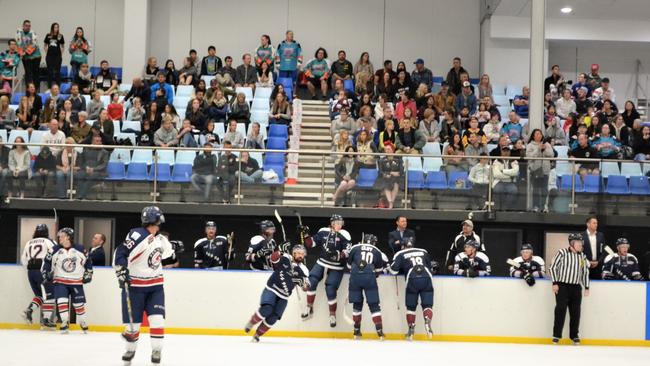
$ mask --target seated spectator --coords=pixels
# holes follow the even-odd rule
[[[500,130],[501,132],[502,123],[498,119],[498,115],[491,115],[490,120],[483,127],[483,132],[486,138],[488,144],[498,143],[499,139],[501,135]]]
[[[191,182],[196,190],[203,193],[203,199],[206,203],[210,201],[210,195],[216,172],[217,162],[217,156],[212,154],[212,145],[207,141],[204,145],[203,153],[197,154],[193,162],[192,169]]]
[[[106,170],[109,159],[109,154],[102,146],[102,139],[100,135],[95,135],[92,140],[92,145],[83,149],[81,168],[75,179],[78,179],[79,183],[78,188],[78,199],[85,199],[91,187],[106,176]]]
[[[250,130],[246,138],[245,148],[250,149],[265,149],[264,135],[261,134],[260,129],[261,131],[261,126],[259,122],[252,122]]]
[[[76,84],[72,84],[70,90],[70,96],[68,99],[72,104],[72,109],[76,114],[80,111],[86,110],[86,103],[85,98],[82,97],[80,93],[79,86]]]
[[[237,158],[229,149],[233,147],[229,140],[224,139],[223,147],[225,150],[220,154],[219,154],[216,171],[216,183],[219,193],[220,198],[223,203],[230,203],[230,199],[232,196],[232,189],[235,179],[235,174],[238,168]]]
[[[552,162],[541,158],[554,158],[554,152],[552,146],[548,143],[544,141],[544,137],[540,129],[534,129],[531,134],[526,150],[526,158],[539,158],[528,160],[528,169],[532,187],[532,204],[534,212],[538,212],[543,208],[546,203],[548,180]]]
[[[614,119],[617,115],[617,110],[614,105],[610,100],[605,100],[603,103],[602,108],[598,114],[599,118],[602,123],[606,123],[613,124],[614,120]]]
[[[576,105],[576,111],[579,115],[583,115],[586,114],[589,107],[593,106],[591,100],[587,98],[587,88],[585,87],[581,87],[583,88],[578,89],[577,93],[578,95],[575,99],[574,101]]]
[[[372,169],[376,168],[376,161],[374,155],[362,155],[366,154],[378,152],[372,140],[368,136],[367,130],[361,130],[356,140],[356,151],[361,155],[357,155],[357,159],[361,165],[361,168],[367,168]],[[391,154],[394,150],[394,147],[391,151]]]
[[[573,97],[576,98],[578,97],[578,90],[583,87],[587,88],[587,96],[591,96],[591,92],[592,90],[588,82],[587,81],[587,75],[584,73],[580,73],[577,78],[577,82],[572,85],[571,88],[571,92]]]
[[[613,88],[610,87],[610,79],[606,77],[601,80],[600,87],[596,88],[592,93],[591,99],[595,102],[601,101],[605,98],[605,94],[609,92],[609,99],[615,102],[615,94]]]
[[[204,98],[205,94],[206,93],[202,90],[197,89],[193,98],[189,100],[187,105],[186,106],[186,110],[188,110],[192,108],[192,104],[194,100],[198,100],[199,102],[199,107],[201,111],[202,111],[204,115],[207,115],[209,107],[208,101]]]
[[[164,147],[170,147],[178,145],[178,132],[174,127],[170,118],[165,118],[162,122],[161,127],[155,132],[154,137],[154,142],[155,146]]]
[[[250,157],[249,152],[245,151],[241,151],[239,160],[241,165],[241,174],[240,171],[235,172],[238,177],[240,178],[242,183],[247,184],[251,184],[261,182],[263,173],[263,171],[260,167],[256,159]]]
[[[92,141],[95,136],[100,136],[102,141],[102,145],[112,145],[115,143],[114,136],[107,133],[102,132],[102,123],[99,121],[95,121],[91,127],[90,133],[80,144],[91,145]],[[110,120],[108,121],[111,125],[110,129],[112,130],[112,121]]]
[[[101,100],[102,92],[97,90],[93,92],[92,96],[92,100],[88,104],[86,110],[88,114],[88,119],[93,120],[98,120],[99,114],[104,108],[103,102]]]
[[[260,67],[257,68],[257,77],[255,85],[257,87],[274,87],[273,73],[271,67],[266,63],[262,63]]]
[[[501,133],[507,135],[511,141],[515,141],[523,138],[523,128],[520,123],[520,117],[513,110],[509,114],[509,120],[502,126]]]
[[[154,130],[149,120],[142,120],[142,126],[140,134],[136,136],[136,142],[137,146],[154,146]]]
[[[9,98],[5,95],[0,96],[0,128],[10,130],[14,128],[16,119],[16,115],[15,111],[11,108],[9,108]],[[56,108],[52,108],[50,118],[46,120],[48,120],[55,117],[54,113],[56,113]]]
[[[226,121],[227,115],[229,111],[229,105],[222,91],[218,89],[215,92],[212,101],[207,110],[207,114],[209,119],[214,121],[218,123],[222,123]]]
[[[369,61],[369,52],[363,52],[354,67],[355,91],[359,93],[367,92],[369,89],[369,85],[373,81],[374,77],[374,65]]]
[[[483,74],[479,82],[478,87],[478,91],[477,96],[479,100],[484,101],[487,97],[493,104],[493,89],[491,84],[489,75]],[[490,119],[488,118],[486,121]]]
[[[218,70],[222,68],[222,62],[221,58],[216,55],[216,48],[212,45],[208,47],[208,55],[204,57],[201,62],[200,71],[200,76],[206,75],[213,76],[217,74]]]
[[[232,57],[226,55],[225,59],[225,65],[219,69],[215,77],[216,83],[223,87],[227,86],[230,87],[234,87],[235,83],[236,71],[232,66]]]
[[[194,85],[197,81],[198,70],[192,63],[191,59],[189,57],[186,57],[183,63],[183,67],[178,71],[179,85]]]
[[[20,97],[20,103],[16,113],[17,117],[17,122],[16,127],[20,130],[26,130],[30,131],[37,127],[38,115],[35,114],[29,104],[29,100],[27,96]]]
[[[279,124],[290,125],[292,120],[292,108],[290,103],[286,99],[286,95],[282,93],[278,93],[276,97],[271,106],[269,113],[269,124]]]
[[[497,156],[501,156],[501,150],[505,147],[509,147],[511,143],[507,135],[501,135],[499,138],[498,142],[496,147],[489,152],[489,155],[494,157]]]
[[[556,107],[557,115],[562,119],[568,119],[569,115],[576,112],[576,104],[571,97],[571,92],[568,88],[563,91],[562,97],[556,101]]]
[[[547,128],[549,125],[548,123],[549,119],[554,119],[556,122],[556,126],[560,127],[560,119],[557,115],[555,106],[553,105],[549,105],[551,106],[546,107],[545,117],[545,121]]]
[[[400,128],[397,133],[396,146],[396,153],[401,154],[420,154],[426,142],[426,136],[418,129],[414,129],[411,123],[405,120],[405,122],[400,123]]]
[[[159,110],[157,103],[150,103],[146,111],[144,119],[149,121],[153,129],[156,130],[159,128],[162,122],[163,115],[162,111],[166,110],[166,108],[162,108]]]
[[[479,105],[477,112],[472,117],[476,117],[479,123],[479,126],[481,127],[483,126],[490,120],[491,116],[490,112],[486,109],[488,108],[486,104],[482,102]]]
[[[89,69],[89,65],[86,63],[81,64],[79,71],[73,76],[72,81],[74,84],[78,85],[80,93],[88,95],[91,94],[92,90],[93,82],[93,78],[92,74]]]
[[[515,112],[521,118],[528,118],[529,112],[529,102],[530,92],[529,87],[525,86],[522,89],[522,94],[514,97],[513,102],[513,108]]]
[[[108,115],[112,120],[116,120],[123,121],[124,111],[123,104],[119,100],[119,93],[114,93],[110,95],[111,101],[107,108]]]
[[[572,148],[576,143],[577,145],[577,137],[581,134],[585,134],[588,138],[590,141],[592,137],[592,134],[589,128],[588,129],[586,125],[587,124],[581,123],[576,127],[578,128],[572,128],[571,131],[571,136],[569,140],[569,144]],[[598,124],[594,125],[592,122],[592,126],[597,126],[598,128],[598,132],[600,132],[600,128]],[[594,122],[598,122],[598,118],[596,117],[591,121]]]
[[[127,115],[127,120],[130,121],[135,121],[142,122],[146,112],[143,106],[139,97],[135,97],[133,100],[133,104],[129,109]],[[165,107],[169,106],[173,108],[173,106],[169,105]]]
[[[207,120],[206,116],[201,109],[201,102],[197,99],[192,100],[192,105],[191,109],[187,110],[186,113],[185,119],[189,120],[191,125],[195,129],[200,131],[204,129],[206,124]]]
[[[419,125],[419,129],[423,134],[427,142],[440,142],[439,132],[440,133],[439,123],[435,118],[435,114],[434,109],[430,108],[426,108],[423,114],[424,118],[420,121]]]
[[[105,94],[109,95],[117,91],[118,87],[118,81],[116,75],[110,71],[108,61],[102,60],[100,64],[100,69],[99,73],[95,76],[95,88],[102,90]]]
[[[424,66],[424,62],[420,57],[414,62],[415,68],[411,74],[411,80],[414,85],[418,85],[422,84],[426,85],[427,89],[430,90],[433,85],[433,75],[431,71]]]
[[[373,90],[373,94],[383,94],[387,95],[389,101],[395,102],[395,96],[397,92],[397,89],[393,82],[393,79],[390,73],[384,73],[378,81],[377,87]],[[375,79],[379,78],[375,75]]]
[[[231,147],[236,148],[243,148],[245,143],[243,134],[237,130],[237,121],[233,119],[229,119],[228,128],[224,136],[224,141],[228,141],[231,143]]]
[[[479,162],[477,156],[483,155],[487,155],[487,148],[485,144],[481,142],[479,135],[475,133],[470,133],[468,139],[468,144],[464,148],[464,152],[465,156],[469,156],[465,159],[470,167],[475,165]]]
[[[342,109],[338,117],[332,121],[331,132],[331,136],[334,137],[338,134],[341,129],[345,129],[349,131],[357,131],[357,122],[351,117],[350,117],[347,109]]]
[[[468,165],[466,160],[464,157],[465,155],[461,140],[460,139],[460,135],[457,134],[453,136],[453,141],[448,144],[446,149],[443,153],[443,162],[444,168],[447,174],[454,172],[463,171],[468,171]]]
[[[519,165],[516,160],[502,159],[497,159],[492,163],[493,189],[493,193],[498,197],[497,201],[500,205],[499,210],[513,210],[518,197],[517,198],[518,189],[516,183],[515,183],[519,174]],[[501,148],[500,156],[507,158],[510,156],[511,152],[510,148],[506,146]]]
[[[443,112],[440,123],[441,127],[439,137],[440,135],[440,143],[450,142],[450,139],[456,134],[460,134],[461,128],[460,123],[454,116],[453,109],[447,109]]]
[[[396,80],[393,81],[393,90],[394,92],[393,97],[393,101],[397,103],[401,98],[401,94],[406,94],[410,100],[415,97],[415,88],[411,85],[410,81],[410,77],[406,70],[398,70]]]
[[[71,135],[74,139],[77,144],[78,144],[85,140],[88,135],[90,134],[91,126],[86,122],[87,118],[86,112],[80,112],[78,115],[78,123],[72,127]],[[61,123],[59,121],[59,127],[61,127]]]
[[[622,146],[620,142],[616,138],[616,137],[610,134],[610,124],[603,124],[600,135],[595,137],[591,144],[598,152],[598,157],[605,159],[618,159],[622,158]]]
[[[335,83],[336,80],[350,80],[354,79],[353,72],[353,67],[351,63],[346,59],[346,52],[341,49],[338,53],[338,58],[331,66],[332,75],[332,79]]]
[[[436,111],[435,106],[435,97],[434,95],[429,93],[424,99],[422,103],[418,108],[417,117],[420,121],[424,119],[424,113],[426,109],[431,109],[435,112]],[[434,114],[434,118],[436,117]]]
[[[44,133],[41,139],[40,143],[49,145],[54,144],[64,144],[66,140],[66,136],[63,132],[59,130],[59,122],[55,119],[50,119],[48,126],[48,131]],[[50,146],[49,148],[51,152],[55,157],[58,156],[62,149],[61,147],[57,146]]]
[[[381,118],[377,116],[377,128],[380,132],[381,131],[385,129],[385,122],[389,120],[394,120],[394,111],[392,107],[387,105],[384,109],[383,111],[383,115]]]
[[[366,105],[361,108],[359,115],[359,120],[358,118],[357,123],[365,123],[367,122],[375,131],[377,127],[377,121],[372,116],[372,108]]]
[[[333,154],[335,164],[339,162],[343,155],[342,153],[345,152],[348,147],[352,147],[352,143],[351,139],[349,135],[349,130],[345,129],[341,129],[333,138],[332,142],[332,146],[331,151],[339,154]]]
[[[629,101],[626,101],[624,106],[624,110],[622,114],[625,123],[628,127],[632,128],[635,120],[641,119],[640,115],[636,109],[634,102],[630,101],[632,100],[627,100]]]
[[[348,98],[346,92],[343,90],[339,90],[336,99],[330,100],[330,119],[336,118],[342,109],[347,109],[349,112],[352,102]]]
[[[374,116],[374,106],[372,102],[372,97],[369,93],[366,93],[362,94],[357,105],[355,117],[358,118],[361,116],[361,111],[364,107],[368,107],[370,108],[370,112],[368,115],[372,117]]]
[[[563,129],[558,126],[558,119],[552,116],[548,116],[547,123],[546,122],[547,127],[544,134],[545,137],[550,140],[553,146],[567,146],[568,144],[567,138],[565,133]]]
[[[56,161],[56,182],[57,198],[62,199],[66,198],[67,194],[67,189],[69,186],[69,180],[72,174],[76,174],[80,170],[81,154],[77,152],[75,148],[71,146],[67,146],[59,154]],[[65,144],[70,145],[75,144],[75,140],[71,137],[65,138]]]
[[[327,100],[328,88],[328,82],[330,74],[330,63],[327,59],[327,51],[320,46],[315,53],[314,58],[307,63],[303,68],[303,69],[308,81],[307,85],[313,99],[317,99],[316,94],[316,88],[320,88],[323,100]]]
[[[113,138],[115,134],[114,130],[115,126],[107,110],[102,110],[97,121],[94,123],[99,123],[100,129],[107,137]],[[89,145],[92,141],[88,141]]]
[[[335,182],[336,190],[333,195],[332,199],[335,206],[349,205],[349,197],[356,183],[356,179],[360,169],[360,165],[353,155],[345,154],[340,158],[335,167]],[[354,152],[354,148],[351,146],[347,146],[344,152]],[[344,199],[342,203],[340,199],[342,195]]]
[[[642,127],[640,136],[634,139],[634,147],[633,151],[634,155],[634,160],[639,161],[643,161],[650,160],[650,126],[646,125]]]
[[[255,84],[257,80],[257,71],[255,67],[251,64],[252,59],[250,54],[246,53],[242,57],[243,64],[237,67],[235,75],[235,79],[236,87],[250,87],[255,90]]]
[[[142,79],[146,84],[150,85],[156,82],[156,77],[160,69],[157,64],[157,59],[154,57],[149,57],[147,60],[147,64],[144,70]]]
[[[8,157],[11,150],[6,145],[1,136],[0,139],[0,198],[5,197],[6,195],[6,190],[8,182],[7,181],[11,173],[8,168]]]
[[[577,137],[575,144],[571,146],[568,156],[577,159],[598,159],[598,151],[590,145],[588,136],[584,133],[579,133]],[[599,165],[598,161],[591,162],[583,161],[578,163],[578,172],[581,176],[590,175],[599,175]]]
[[[171,85],[166,82],[166,78],[165,73],[159,72],[157,76],[158,82],[153,84],[150,88],[151,94],[150,100],[156,103],[161,107],[167,104],[173,104],[174,91]]]
[[[490,171],[490,167],[488,164],[489,160],[486,153],[481,153],[477,163],[472,166],[469,172],[468,180],[472,183],[472,197],[473,205],[479,210],[484,209],[488,206],[486,205]]]
[[[176,138],[178,142],[178,146],[183,147],[198,147],[198,144],[194,137],[194,130],[189,119],[184,119],[182,123],[181,129],[179,130]],[[171,127],[175,130],[173,126]]]
[[[36,157],[33,169],[36,175],[37,191],[39,195],[36,197],[46,198],[48,197],[47,192],[47,187],[49,187],[48,180],[54,180],[56,168],[56,157],[53,155],[48,146],[43,146]]]
[[[477,109],[477,101],[476,96],[472,93],[470,81],[464,81],[462,91],[456,98],[456,102],[455,106],[456,110],[461,110],[465,105],[469,110],[469,114],[474,114]]]
[[[405,110],[408,109],[411,111],[411,116],[417,116],[417,108],[415,102],[409,98],[408,94],[403,93],[400,94],[400,98],[399,102],[395,105],[395,117],[401,121],[405,116]]]
[[[165,82],[170,85],[175,87],[178,86],[179,82],[178,72],[175,67],[174,61],[170,59],[168,59],[165,64],[165,68],[161,71],[165,76]]]
[[[456,96],[450,92],[448,82],[443,81],[441,85],[441,89],[435,96],[435,107],[438,114],[440,115],[446,110],[455,108],[456,102]]]
[[[8,157],[7,166],[10,177],[8,180],[8,197],[11,198],[14,194],[24,199],[24,193],[26,185],[26,180],[31,179],[32,171],[30,166],[31,162],[31,154],[25,145],[17,145],[26,142],[20,135],[14,141],[15,143],[10,151],[9,150]],[[16,179],[18,182],[18,190],[14,191]]]
[[[463,106],[460,110],[460,112],[458,116],[458,120],[462,129],[466,129],[469,128],[469,121],[471,116],[470,113],[469,107],[465,106]]]
[[[384,147],[385,155],[379,160],[379,174],[375,184],[375,188],[383,192],[387,202],[387,208],[392,209],[401,185],[404,179],[402,175],[404,170],[402,160],[398,155],[394,154],[394,149],[393,145],[387,142]]]
[[[462,139],[463,147],[467,147],[469,143],[469,136],[472,134],[476,134],[480,144],[487,144],[487,138],[483,131],[479,126],[478,118],[472,116],[469,121],[469,125],[467,129],[463,131]]]
[[[243,123],[247,126],[250,121],[250,107],[248,103],[245,99],[245,94],[241,93],[238,93],[235,101],[233,101],[228,118],[231,119],[235,119],[239,123]]]
[[[610,126],[610,131],[613,130],[613,134],[622,145],[627,146],[632,146],[632,133],[630,128],[625,125],[624,121],[623,116],[619,114],[615,117],[613,126]]]
[[[199,145],[204,147],[205,143],[210,143],[214,147],[220,147],[220,138],[215,130],[215,122],[211,120],[207,121],[205,129],[201,133],[199,137]]]
[[[419,124],[415,114],[414,115],[410,109],[405,109],[403,118],[399,121],[399,125],[405,124],[406,123],[410,124],[413,129],[417,129],[419,128]]]
[[[498,115],[498,120],[501,121],[502,117],[498,109],[496,104],[494,104],[491,98],[485,97],[481,100],[483,105],[485,105],[486,109],[490,116],[491,117],[486,120],[486,122],[495,115]],[[483,117],[487,117],[487,114],[483,113],[482,114]],[[479,115],[479,122],[481,122],[481,118]],[[480,104],[479,107],[479,113],[481,113],[480,108]]]

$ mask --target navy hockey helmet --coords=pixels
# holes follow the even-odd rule
[[[275,229],[275,226],[273,222],[269,220],[264,220],[260,222],[260,231],[264,232],[270,229]]]
[[[575,233],[571,233],[573,234],[569,234],[568,238],[569,244],[572,244],[573,241],[583,241],[581,234]]]
[[[528,250],[533,251],[533,247],[532,245],[528,243],[523,243],[521,247],[521,251]]]
[[[148,206],[143,208],[141,216],[141,221],[143,225],[159,225],[164,223],[165,219],[162,211],[159,207],[155,206]]]
[[[33,236],[33,238],[45,238],[49,237],[49,229],[47,225],[45,224],[38,224],[35,229]]]
[[[363,239],[363,243],[368,244],[370,244],[376,246],[378,242],[378,238],[373,234],[364,234]]]
[[[205,226],[205,228],[213,228],[217,229],[215,228],[217,227],[215,222],[210,220],[211,221],[206,221]]]
[[[330,218],[330,222],[339,221],[343,221],[343,217],[341,215],[337,214],[333,214]]]
[[[307,250],[305,246],[301,244],[296,244],[291,248],[291,252],[294,253],[300,251],[306,253]]]
[[[629,246],[630,244],[627,238],[622,237],[617,239],[616,244],[617,248],[620,245],[627,245]]]
[[[471,240],[466,241],[464,245],[464,247],[472,247],[478,250],[480,246],[478,242],[474,239],[469,239]]]
[[[70,239],[68,240],[72,241],[74,237],[74,231],[73,229],[68,227],[64,227],[58,231],[57,236],[58,237],[61,235],[65,235]]]

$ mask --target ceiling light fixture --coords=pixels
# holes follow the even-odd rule
[[[568,7],[564,7],[560,9],[561,13],[566,14],[567,14],[571,13],[573,9],[572,8],[567,6]]]

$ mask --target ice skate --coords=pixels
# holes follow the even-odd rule
[[[379,341],[383,341],[385,340],[385,336],[382,329],[378,329],[380,330],[377,330],[377,334],[379,338]]]
[[[161,350],[153,350],[151,356],[151,360],[152,364],[156,365],[160,364],[161,358]]]
[[[336,316],[334,315],[330,315],[329,318],[329,323],[332,328],[336,327],[337,323]]]
[[[312,318],[313,316],[314,310],[313,312],[313,307],[307,306],[303,313],[301,315],[302,320],[305,321],[306,321]]]
[[[30,308],[32,307],[29,307],[23,311],[21,315],[23,318],[26,324],[29,325],[33,324],[33,320],[32,318],[33,310]]]
[[[131,361],[134,357],[135,355],[135,351],[127,351],[123,354],[122,359],[123,362],[124,360],[124,364],[125,366],[129,366],[131,365]]]
[[[362,338],[362,334],[360,328],[360,327],[361,326],[357,327],[355,325],[353,335],[355,340],[360,340]]]
[[[431,326],[431,320],[429,319],[430,320],[425,320],[425,325],[424,323],[425,329],[425,331],[428,339],[432,339],[433,333]]]
[[[408,330],[406,336],[406,340],[411,341],[413,340],[413,338],[415,331],[415,325],[413,324],[411,325],[409,325]]]

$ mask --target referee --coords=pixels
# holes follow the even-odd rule
[[[583,240],[581,234],[570,234],[568,237],[569,247],[560,249],[554,258],[548,272],[553,283],[552,288],[556,298],[556,303],[554,315],[553,338],[553,343],[558,344],[561,337],[566,315],[567,308],[569,309],[570,319],[570,338],[575,346],[580,344],[579,329],[582,294],[582,286],[584,286],[584,296],[589,296],[589,262],[583,251]]]

